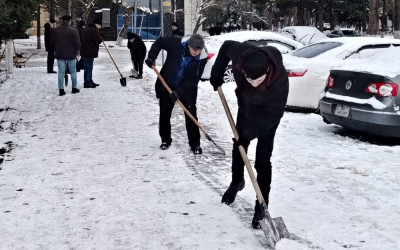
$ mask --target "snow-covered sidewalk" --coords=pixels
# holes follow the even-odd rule
[[[78,73],[78,85],[82,93],[70,94],[71,82],[66,89],[67,95],[59,98],[56,81],[57,74],[46,74],[44,53],[31,59],[25,68],[16,68],[12,78],[0,86],[0,147],[11,151],[2,154],[4,160],[0,167],[0,249],[266,249],[263,233],[250,228],[255,195],[249,180],[246,176],[246,185],[231,208],[220,203],[221,195],[230,182],[230,155],[232,134],[218,97],[208,82],[200,83],[198,102],[199,121],[214,140],[226,150],[228,156],[223,156],[202,136],[203,155],[195,156],[189,152],[182,111],[176,105],[172,120],[174,142],[168,151],[159,150],[158,121],[158,106],[153,87],[156,75],[146,67],[143,81],[128,79],[128,87],[120,87],[118,73],[102,47],[99,58],[95,60],[94,81],[101,86],[95,89],[83,89],[82,84],[83,72]],[[400,145],[387,143],[375,144],[340,135],[343,130],[334,125],[325,125],[319,115],[286,112],[277,133],[273,159],[274,168],[270,209],[272,217],[282,216],[290,233],[303,240],[282,240],[276,249],[400,249],[400,229],[397,224],[400,219],[400,160]],[[131,66],[128,49],[114,47],[110,49],[124,75],[128,76]],[[234,85],[229,84],[223,87],[233,113],[235,109]],[[254,160],[254,142],[249,151],[249,159]]]

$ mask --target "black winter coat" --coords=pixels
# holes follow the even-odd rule
[[[131,58],[133,60],[141,61],[144,61],[145,57],[146,57],[147,49],[144,43],[141,38],[141,37],[136,34],[132,33],[130,33],[130,37],[127,38],[130,39],[134,38],[135,39],[133,43],[129,42],[129,39],[128,42],[127,46],[130,50]]]
[[[283,65],[281,52],[274,47],[270,46],[259,48],[246,42],[242,43],[234,41],[226,41],[221,47],[211,73],[212,80],[217,82],[222,83],[225,70],[230,60],[232,60],[233,72],[237,87],[235,92],[238,100],[238,119],[241,118],[237,125],[240,135],[247,139],[251,140],[260,136],[279,123],[282,116],[283,116],[288,94],[288,78],[286,70]],[[255,88],[248,83],[241,67],[241,58],[246,54],[253,50],[260,50],[269,58],[270,64],[266,79],[261,85]]]
[[[99,45],[103,41],[99,31],[95,25],[96,24],[90,23],[89,23],[82,33],[82,41],[81,50],[80,52],[81,56],[88,58],[96,58],[98,57]]]
[[[179,68],[183,59],[183,53],[186,48],[189,37],[183,37],[174,36],[172,37],[160,37],[154,42],[148,54],[148,58],[155,61],[161,49],[167,50],[167,55],[166,60],[160,72],[160,73],[168,85],[176,76]],[[171,88],[172,90],[176,90],[180,96],[185,96],[189,99],[195,101],[197,97],[197,93],[198,83],[203,72],[208,59],[207,58],[208,54],[204,48],[200,55],[200,60],[195,59],[190,62],[185,69],[183,79],[181,84],[177,89]],[[158,78],[155,85],[156,95],[158,99],[164,93],[168,93]]]
[[[47,23],[44,26],[44,35],[45,47],[46,51],[54,51],[54,45],[51,41],[52,31],[53,28],[52,28],[50,23],[49,22],[45,22]]]
[[[60,59],[65,59],[70,60],[75,59],[80,48],[80,43],[79,34],[76,28],[67,24],[63,24],[52,30],[51,41],[55,47],[55,58]]]

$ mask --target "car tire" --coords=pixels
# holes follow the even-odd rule
[[[228,66],[224,73],[224,78],[223,76],[224,83],[233,82],[235,81],[233,74],[233,70],[232,66]]]

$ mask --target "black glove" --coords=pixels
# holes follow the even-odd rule
[[[173,91],[170,95],[170,97],[173,103],[175,103],[179,98],[179,96],[177,92],[175,91]]]
[[[237,140],[234,138],[232,138],[233,142],[234,142],[234,146],[237,147],[240,145],[244,147],[249,145],[250,144],[250,140],[249,140],[245,137],[241,136],[243,137],[239,137],[239,139]]]
[[[152,59],[148,58],[145,60],[146,65],[150,68],[152,68],[153,64],[154,66],[154,61]]]
[[[222,86],[223,82],[223,80],[219,79],[218,79],[215,77],[211,77],[210,80],[210,82],[214,89],[214,91],[217,91],[218,89],[218,87]]]

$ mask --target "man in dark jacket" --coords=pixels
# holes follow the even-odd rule
[[[103,40],[101,36],[99,31],[102,26],[102,19],[96,18],[93,22],[88,24],[85,28],[82,33],[82,43],[80,53],[84,61],[84,88],[94,88],[100,85],[93,82],[92,76],[94,59],[98,57],[99,45]]]
[[[55,46],[55,56],[57,60],[58,70],[58,78],[59,94],[60,96],[65,95],[64,86],[64,78],[67,67],[71,75],[72,85],[72,93],[78,93],[80,92],[77,86],[76,59],[80,45],[79,33],[76,29],[70,25],[72,17],[67,15],[62,17],[62,24],[53,30],[51,41]]]
[[[184,36],[184,34],[179,28],[179,26],[177,22],[172,22],[171,27],[172,32],[172,36],[182,36],[180,37]]]
[[[130,32],[129,31],[127,35],[128,37],[128,42],[127,46],[130,50],[131,58],[134,68],[137,74],[136,77],[133,73],[130,77],[133,78],[142,79],[143,77],[143,65],[145,57],[146,57],[147,49],[143,41],[142,41],[141,37],[134,33]]]
[[[210,81],[216,91],[223,83],[223,76],[228,63],[232,60],[233,73],[237,85],[236,94],[238,102],[237,123],[239,138],[233,145],[232,162],[232,181],[229,187],[223,196],[221,202],[229,205],[234,202],[237,192],[244,188],[244,163],[239,152],[238,145],[242,145],[247,150],[250,143],[253,139],[258,139],[256,151],[255,168],[257,172],[257,181],[259,185],[266,204],[268,205],[272,171],[270,159],[272,154],[275,134],[277,128],[283,115],[288,93],[288,77],[282,62],[282,57],[280,52],[276,48],[271,46],[260,48],[246,42],[242,43],[234,41],[226,41],[221,47],[211,72]],[[256,200],[255,213],[252,222],[253,228],[261,228],[259,222],[265,216],[259,203]]]
[[[50,19],[44,26],[44,32],[45,48],[48,53],[47,58],[47,73],[57,73],[57,72],[53,70],[54,64],[54,55],[55,51],[54,44],[51,43],[51,37],[52,29],[56,27],[56,23],[55,19],[51,18]]]
[[[204,47],[204,41],[202,37],[196,34],[190,37],[160,37],[154,42],[148,54],[148,57],[145,62],[151,68],[155,61],[161,49],[167,50],[167,57],[165,63],[161,69],[160,73],[173,92],[171,96],[158,78],[155,85],[156,96],[159,100],[160,111],[159,126],[159,132],[162,143],[160,147],[163,150],[168,149],[172,142],[171,133],[171,125],[170,121],[172,110],[177,99],[179,99],[197,121],[197,110],[196,106],[198,85],[201,76],[204,70],[208,55]],[[200,146],[200,134],[199,129],[193,121],[185,114],[186,127],[191,151],[195,154],[201,154],[202,150]]]

